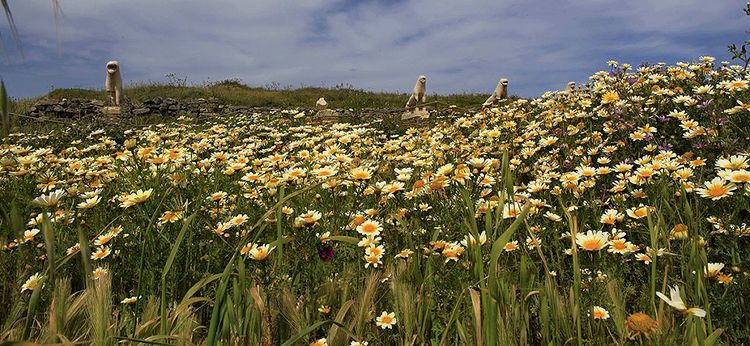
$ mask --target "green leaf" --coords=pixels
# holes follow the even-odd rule
[[[458,310],[462,303],[463,296],[467,292],[468,288],[463,290],[462,290],[458,298],[457,298],[447,323],[446,324],[445,329],[441,337],[439,345],[446,345],[447,338],[449,333],[451,324],[453,324],[456,318]]]
[[[167,275],[170,270],[175,258],[177,254],[182,241],[194,218],[197,212],[192,213],[185,221],[177,238],[171,250],[170,254],[164,267],[162,273],[162,278],[166,278]]]
[[[29,302],[25,325],[22,338],[24,340],[29,340],[31,333],[32,327],[34,323],[36,311],[40,302],[41,292],[44,286],[46,278],[44,276],[40,281],[37,286],[32,292]]]
[[[494,272],[494,268],[496,267],[498,260],[503,250],[504,246],[510,239],[515,232],[520,226],[524,221],[530,209],[531,205],[529,202],[522,210],[515,220],[508,228],[508,229],[495,240],[492,247],[490,255],[490,276]]]
[[[330,240],[335,241],[351,244],[356,246],[359,242],[359,239],[354,237],[348,236],[332,236],[331,235]]]
[[[724,330],[723,328],[718,328],[705,339],[705,346],[712,346],[717,342],[719,337],[723,334]]]
[[[206,345],[213,346],[217,344],[217,333],[220,326],[220,316],[224,308],[224,299],[226,295],[228,283],[230,276],[230,274],[233,270],[235,257],[232,257],[222,273],[222,280],[216,290],[213,310],[211,316],[207,338]]]

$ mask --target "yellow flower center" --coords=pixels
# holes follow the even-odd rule
[[[608,93],[604,95],[602,99],[603,101],[603,103],[608,103],[616,101],[620,99],[618,95],[615,93]]]
[[[736,182],[750,182],[750,173],[735,173],[731,175],[732,180]]]
[[[599,250],[603,245],[603,243],[598,239],[587,239],[582,242],[582,246],[585,250],[592,251]]]
[[[371,256],[378,257],[379,257],[382,255],[382,251],[380,248],[376,247],[372,247],[370,252]]]
[[[355,171],[353,175],[354,178],[360,180],[365,180],[370,178],[370,174],[368,172],[364,171]]]
[[[613,248],[616,250],[625,250],[627,247],[624,241],[616,241],[612,244],[612,248]]]
[[[722,185],[713,185],[707,189],[707,194],[712,197],[718,197],[722,196],[727,193],[727,189]]]

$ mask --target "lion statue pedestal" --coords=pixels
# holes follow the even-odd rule
[[[415,118],[428,119],[430,115],[428,111],[423,109],[414,109],[416,110],[404,112],[401,116],[401,120],[406,120]]]
[[[121,115],[121,107],[117,106],[106,106],[102,108],[102,111],[103,115],[108,116],[117,116]]]

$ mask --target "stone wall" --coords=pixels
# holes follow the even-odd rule
[[[191,115],[206,115],[222,113],[232,107],[219,104],[218,99],[212,98],[207,99],[183,100],[158,97],[146,100],[141,104],[123,104],[121,115],[151,115],[168,116]],[[37,102],[29,111],[27,115],[35,117],[57,117],[75,119],[100,116],[105,103],[99,100],[69,99],[54,100],[44,99]]]
[[[69,99],[55,100],[44,99],[37,102],[29,111],[27,115],[35,117],[56,117],[76,119],[100,115],[105,104],[103,101],[95,100]]]
[[[186,115],[208,117],[220,114],[251,114],[255,113],[268,114],[275,114],[282,109],[267,107],[249,107],[226,105],[220,104],[218,99],[212,98],[205,99],[183,100],[157,97],[152,99],[145,100],[142,104],[132,104],[127,102],[122,106],[121,117],[138,116],[177,116]],[[98,100],[70,99],[54,100],[44,99],[37,102],[26,115],[43,118],[64,118],[77,120],[94,117],[101,117],[105,102]],[[393,121],[400,119],[403,109],[368,109],[355,110],[343,109],[334,109],[320,112],[312,109],[299,109],[308,115],[307,121],[314,123],[333,122],[346,122],[359,123],[375,121],[379,119]],[[417,118],[401,121],[401,125],[412,126],[421,126],[427,122]]]
[[[220,104],[218,99],[213,98],[205,99],[201,98],[193,100],[178,100],[170,98],[165,98],[157,97],[152,99],[146,100],[139,106],[134,106],[130,112],[134,115],[155,115],[168,116],[191,115],[200,115],[210,113],[218,114],[223,112],[225,106]]]

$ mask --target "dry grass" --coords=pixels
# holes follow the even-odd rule
[[[251,87],[232,80],[200,86],[190,86],[159,84],[139,85],[127,88],[124,93],[132,102],[137,103],[157,97],[180,99],[216,98],[223,104],[253,107],[277,107],[281,108],[300,107],[312,107],[319,97],[324,97],[331,108],[350,108],[354,109],[373,108],[383,108],[387,109],[403,107],[409,95],[404,93],[376,92],[360,89],[356,89],[350,86],[338,86],[330,88],[316,87],[291,88],[263,87]],[[463,93],[447,95],[428,95],[428,101],[438,101],[448,105],[455,105],[459,107],[468,107],[481,105],[488,95]],[[103,91],[91,89],[71,89],[55,89],[45,96],[53,99],[76,98],[104,100],[105,96]]]

